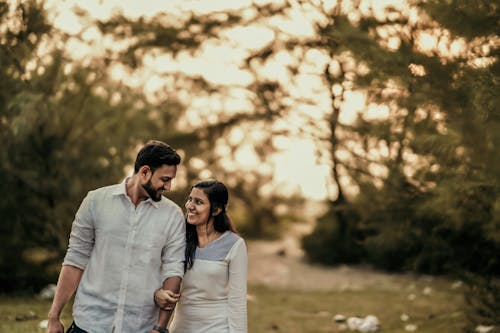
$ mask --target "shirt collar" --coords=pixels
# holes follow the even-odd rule
[[[112,195],[127,195],[126,188],[127,181],[131,178],[129,177],[127,178],[126,178],[120,183],[116,185],[114,192],[113,190]]]
[[[126,185],[130,177],[126,177],[120,184],[117,184],[116,189],[111,193],[114,195],[122,195],[127,196]],[[163,200],[164,200],[163,195],[160,201],[157,201],[159,202],[154,201],[150,198],[144,201],[149,203],[156,208],[159,208],[159,205],[162,199]]]
[[[149,198],[144,202],[148,202],[156,208],[159,208],[159,204],[161,201],[162,199],[163,201],[163,194],[162,197],[160,201],[154,201],[150,198]]]

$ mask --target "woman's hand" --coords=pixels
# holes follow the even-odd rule
[[[154,297],[155,304],[161,309],[164,310],[172,310],[175,306],[179,299],[180,295],[175,293],[170,290],[166,289],[159,289],[155,292]]]

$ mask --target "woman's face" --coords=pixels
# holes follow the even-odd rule
[[[211,205],[208,196],[204,193],[202,189],[194,188],[191,191],[185,204],[186,212],[186,219],[188,223],[196,226],[201,225],[205,225],[211,216],[210,211]]]

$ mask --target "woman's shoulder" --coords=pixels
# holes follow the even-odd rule
[[[239,235],[238,234],[231,231],[228,231],[226,237],[228,240],[228,244],[230,248],[230,252],[237,248],[242,248],[246,249],[246,243],[244,239]]]
[[[241,241],[245,240],[237,233],[229,230],[224,233],[225,238],[226,237],[230,237],[229,238],[234,240],[235,241]]]
[[[219,239],[219,245],[227,249],[228,249],[232,248],[235,244],[243,240],[239,235],[231,231],[226,231]]]
[[[230,231],[225,231],[219,238],[203,248],[197,248],[196,253],[196,259],[213,260],[217,261],[224,260],[234,247],[244,239],[238,235]]]

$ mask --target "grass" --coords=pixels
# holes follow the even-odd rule
[[[451,289],[451,282],[433,280],[428,282],[418,281],[405,287],[389,289],[372,288],[361,291],[307,291],[269,288],[262,286],[249,286],[249,311],[248,315],[249,333],[307,333],[340,332],[338,325],[332,317],[337,314],[363,317],[369,314],[377,316],[381,324],[380,332],[388,333],[405,332],[404,326],[408,324],[416,324],[418,333],[454,333],[461,332],[465,322],[461,289]],[[45,332],[37,326],[45,319],[51,302],[25,297],[0,296],[0,333]],[[71,306],[66,306],[62,319],[67,326],[71,321]],[[407,314],[410,318],[404,322],[400,318],[402,314]]]
[[[364,317],[370,314],[378,317],[381,325],[380,332],[390,333],[405,332],[405,325],[414,324],[418,327],[417,332],[436,333],[454,333],[461,332],[465,322],[462,294],[453,290],[448,286],[433,286],[429,294],[422,293],[425,287],[413,286],[403,290],[381,290],[373,289],[361,291],[339,291],[319,292],[280,290],[276,290],[260,287],[250,288],[255,295],[257,301],[249,303],[249,322],[250,332],[257,333],[279,332],[302,333],[340,332],[339,326],[332,318],[337,314],[341,314],[347,317],[352,316]],[[402,314],[407,314],[410,318],[406,321],[400,320]],[[416,296],[413,300],[409,300],[410,295]]]

